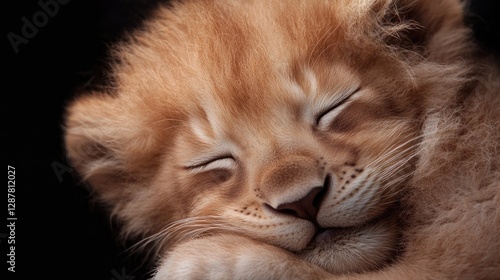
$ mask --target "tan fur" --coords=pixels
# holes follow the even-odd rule
[[[463,23],[463,9],[458,0],[376,0],[198,1],[176,1],[171,8],[160,7],[142,30],[116,46],[111,74],[116,86],[107,92],[89,92],[76,98],[68,108],[65,139],[69,159],[109,211],[122,225],[124,238],[139,240],[138,247],[153,252],[158,265],[154,279],[494,279],[500,276],[500,89],[498,59],[476,50],[470,31]]]

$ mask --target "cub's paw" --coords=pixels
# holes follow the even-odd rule
[[[326,279],[330,275],[320,268],[309,263],[301,260],[292,254],[276,247],[258,242],[244,237],[229,235],[217,235],[188,241],[177,246],[165,256],[161,262],[153,279],[157,280],[176,279],[263,279],[304,279],[313,277],[315,279]]]

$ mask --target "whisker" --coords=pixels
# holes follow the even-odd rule
[[[390,204],[397,200],[399,195],[405,188],[397,188],[402,183],[409,179],[414,173],[409,164],[411,162],[419,155],[419,148],[423,145],[435,138],[436,133],[432,132],[415,136],[401,143],[397,143],[387,147],[381,155],[375,159],[365,167],[366,171],[371,173],[375,176],[381,187],[388,200],[384,199],[384,204]]]
[[[436,138],[430,137],[437,134],[433,132],[434,133],[429,133],[420,135],[406,141],[396,146],[394,145],[385,150],[386,152],[382,153],[382,155],[367,165],[367,169],[378,167],[383,161],[385,166],[387,164],[386,171],[392,165],[397,163],[403,155],[407,154],[410,151],[414,150],[411,154],[404,157],[412,159],[418,155],[418,149],[423,145],[431,141]],[[421,140],[419,139],[424,139],[410,146],[406,146],[414,141]],[[400,149],[404,147],[404,149]]]
[[[421,144],[415,144],[403,150],[394,150],[389,154],[387,154],[374,161],[367,166],[369,168],[379,167],[381,163],[384,163],[384,166],[390,166],[395,161],[397,161],[405,154],[419,146]]]
[[[407,163],[417,156],[417,154],[413,154],[413,155],[403,158],[393,163],[389,166],[384,169],[379,175],[382,180],[384,180],[389,177],[392,177],[396,172],[400,171],[400,167],[405,167]]]
[[[385,149],[380,157],[369,164],[368,167],[371,167],[376,166],[381,162],[392,156],[393,156],[394,153],[399,153],[399,155],[408,151],[416,147],[421,146],[423,142],[421,141],[410,146],[401,151],[400,149],[409,144],[412,142],[417,141],[429,135],[423,134],[412,138],[400,144],[394,144]]]
[[[229,225],[219,216],[200,216],[196,217],[191,217],[175,221],[163,227],[160,231],[142,239],[127,249],[127,251],[140,252],[145,252],[147,256],[159,256],[160,251],[173,245],[186,240],[189,239],[198,237],[206,233],[216,231],[236,232],[238,231],[233,225]]]

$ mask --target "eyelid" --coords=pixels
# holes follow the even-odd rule
[[[225,168],[225,169],[234,167],[235,162],[235,158],[231,155],[220,155],[222,156],[214,157],[207,159],[201,160],[201,162],[197,162],[189,165],[185,167],[185,169],[195,171],[201,171],[214,169]]]
[[[336,102],[331,106],[323,110],[318,114],[316,118],[315,125],[318,126],[322,118],[326,115],[332,111],[345,104],[354,94],[360,90],[360,87],[357,88],[344,96],[338,101]]]

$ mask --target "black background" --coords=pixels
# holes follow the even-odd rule
[[[22,36],[23,16],[33,23],[33,15],[43,10],[37,1],[19,1],[2,5],[2,43],[1,78],[2,108],[4,124],[1,135],[1,142],[4,149],[4,166],[14,166],[16,171],[16,207],[15,211],[16,273],[7,272],[6,256],[8,252],[6,218],[1,214],[0,240],[1,256],[0,275],[7,275],[7,279],[27,279],[31,278],[66,279],[100,279],[133,280],[146,279],[148,268],[140,265],[138,257],[128,257],[123,253],[124,247],[115,241],[116,229],[103,214],[99,206],[89,203],[89,193],[76,183],[74,175],[65,159],[62,143],[63,108],[76,89],[90,82],[101,67],[100,61],[105,58],[107,46],[118,39],[124,30],[139,28],[141,21],[159,1],[149,0],[71,0],[66,4],[59,4],[59,10],[34,32],[27,42],[19,44],[17,53],[8,38],[10,32]],[[472,0],[470,21],[474,27],[478,40],[485,48],[500,49],[500,8],[497,0]],[[7,175],[5,172],[5,188],[0,212],[7,213]],[[56,0],[40,0],[44,3]]]

